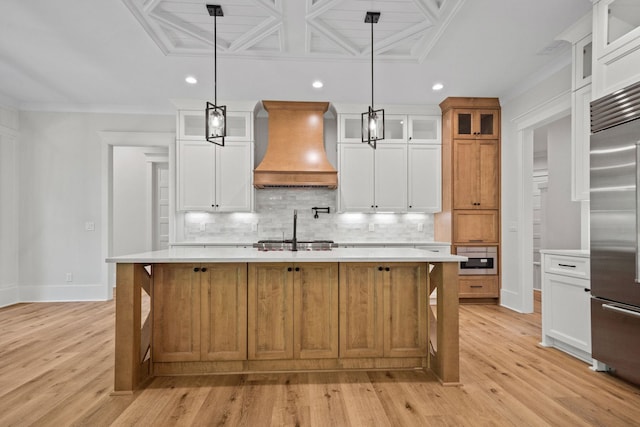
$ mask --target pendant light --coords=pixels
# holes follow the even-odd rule
[[[371,104],[368,109],[368,111],[362,114],[361,122],[362,130],[362,143],[366,142],[374,149],[376,149],[376,141],[384,139],[384,109],[374,110],[374,83],[373,60],[374,53],[373,42],[373,24],[378,22],[380,17],[380,12],[374,12],[368,11],[366,14],[364,23],[371,23]]]
[[[214,103],[207,102],[205,113],[205,132],[207,141],[224,147],[224,141],[226,134],[226,106],[221,106],[217,105],[217,29],[216,25],[218,16],[224,16],[220,5],[206,5],[210,16],[214,16]]]

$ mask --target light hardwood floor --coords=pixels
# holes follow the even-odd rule
[[[129,396],[110,396],[113,384],[114,302],[60,303],[21,304],[0,309],[0,426],[50,425],[119,426],[205,425],[210,426],[490,426],[584,426],[640,426],[640,389],[605,374],[592,372],[587,365],[556,350],[540,347],[540,314],[523,315],[495,306],[465,305],[460,308],[461,387],[442,387],[431,375],[418,371],[397,371],[208,376],[156,378],[144,389]]]

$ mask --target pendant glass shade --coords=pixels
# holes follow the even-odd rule
[[[374,110],[373,111],[370,106],[368,112],[362,114],[361,124],[362,126],[362,142],[366,142],[374,148],[376,148],[376,141],[384,139],[384,109]]]
[[[226,106],[217,106],[207,101],[206,108],[206,137],[207,141],[223,146],[224,146],[224,139],[226,135]]]

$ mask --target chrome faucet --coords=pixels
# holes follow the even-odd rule
[[[294,209],[293,222],[293,228],[292,247],[291,251],[297,251],[297,211],[298,210]]]

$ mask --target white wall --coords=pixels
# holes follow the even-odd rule
[[[18,167],[17,161],[18,139],[18,111],[7,108],[0,107],[0,307],[19,302],[18,281]]]
[[[502,304],[517,311],[529,312],[533,309],[532,298],[525,290],[532,289],[532,263],[531,242],[533,238],[532,222],[523,216],[527,211],[530,219],[532,210],[531,201],[522,196],[531,193],[531,183],[533,167],[533,136],[527,141],[522,141],[522,129],[534,124],[529,117],[544,117],[550,104],[556,110],[558,105],[566,105],[570,109],[571,76],[572,72],[570,64],[518,96],[502,102],[502,258]],[[554,117],[550,122],[559,117]]]
[[[148,224],[151,219],[151,212],[148,212],[147,200],[151,186],[147,176],[147,163],[144,149],[139,147],[114,147],[113,154],[113,256],[123,255],[142,252],[151,250]]]
[[[20,200],[19,253],[20,300],[25,301],[75,300],[92,300],[106,298],[100,276],[104,262],[102,258],[101,177],[101,140],[97,132],[106,130],[132,132],[148,131],[175,132],[175,116],[31,112],[20,112],[21,129],[19,149],[19,188]],[[94,222],[95,231],[85,231],[85,222]],[[67,283],[67,273],[72,273],[72,281]]]
[[[571,120],[568,116],[554,122],[547,127],[548,155],[548,185],[544,206],[545,211],[544,215],[545,219],[542,231],[543,235],[542,240],[543,249],[581,249],[581,207],[580,202],[571,201]]]

